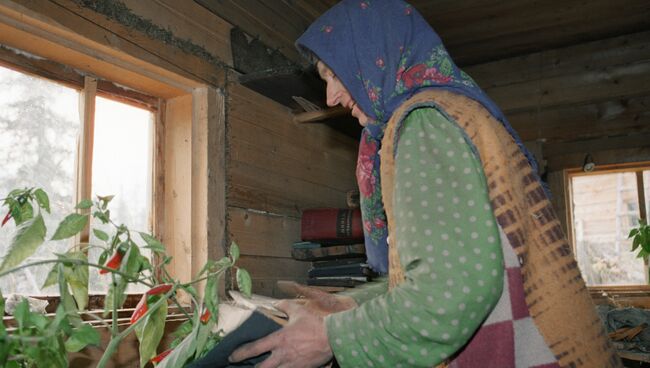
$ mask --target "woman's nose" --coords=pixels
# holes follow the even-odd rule
[[[341,91],[335,88],[328,84],[326,91],[326,102],[328,106],[332,107],[338,105],[340,102]]]

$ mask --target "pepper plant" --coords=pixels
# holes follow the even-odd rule
[[[100,336],[96,328],[84,321],[83,316],[110,330],[111,336],[97,367],[105,367],[123,339],[134,332],[139,342],[140,366],[144,367],[149,361],[160,367],[181,367],[203,356],[222,338],[218,332],[213,332],[218,316],[218,285],[225,272],[234,267],[240,251],[235,243],[231,244],[228,257],[208,261],[191,282],[178,282],[165,269],[172,259],[165,252],[165,246],[151,234],[132,230],[125,225],[116,223],[111,219],[109,205],[113,196],[99,196],[94,200],[83,200],[76,205],[75,212],[62,219],[50,240],[68,239],[80,233],[87,225],[91,216],[103,224],[108,224],[114,230],[109,233],[95,228],[91,230],[100,244],[79,243],[53,259],[24,263],[46,239],[47,231],[43,218],[50,213],[49,197],[40,187],[12,190],[2,201],[8,211],[1,223],[1,227],[13,220],[17,229],[8,250],[0,264],[0,278],[25,268],[46,264],[53,265],[43,286],[59,285],[60,301],[53,317],[30,311],[27,300],[23,300],[16,308],[14,314],[15,325],[9,327],[0,322],[0,368],[38,367],[40,362],[50,362],[53,367],[68,367],[68,353],[77,352],[90,345],[100,346]],[[90,272],[97,272],[110,278],[111,282],[104,303],[104,310],[101,314],[86,310],[88,303],[88,282]],[[126,289],[129,284],[141,284],[150,288],[143,295],[131,317],[128,326],[119,326],[117,316],[126,299]],[[177,306],[187,318],[173,334],[175,339],[167,349],[158,349],[164,333],[169,303]],[[247,296],[251,291],[251,278],[245,270],[237,267],[236,276],[238,287]],[[161,261],[154,265],[140,250],[134,240],[137,235]],[[181,289],[190,297],[191,307],[183,307],[175,296]],[[90,248],[101,249],[97,260],[87,258]],[[200,282],[205,284],[202,299],[194,286]],[[4,316],[5,301],[0,292],[0,316]]]

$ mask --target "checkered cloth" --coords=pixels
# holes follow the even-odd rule
[[[525,299],[519,261],[501,227],[499,226],[505,266],[503,293],[498,303],[481,327],[470,341],[454,360],[447,366],[451,368],[467,368],[471,367],[492,368],[521,367],[540,368],[560,368],[553,354],[549,349],[531,317]]]

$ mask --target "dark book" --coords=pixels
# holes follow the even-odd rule
[[[346,193],[346,200],[347,204],[350,209],[355,209],[360,207],[360,192],[357,190],[351,190]]]
[[[361,257],[357,258],[349,258],[337,259],[322,261],[316,261],[312,263],[312,267],[315,268],[329,267],[346,265],[360,263],[366,263],[367,260],[366,257]]]
[[[340,244],[362,242],[364,238],[361,215],[360,209],[319,208],[321,209],[308,209],[303,211],[301,222],[301,239],[304,241],[310,241],[319,242],[325,244],[332,244],[336,243]]]
[[[298,248],[292,249],[292,257],[297,260],[306,261],[312,261],[327,260],[339,258],[349,258],[365,256],[365,244],[354,244],[352,245],[339,245],[316,248]]]
[[[317,268],[313,268],[308,271],[308,277],[312,278],[319,277],[348,276],[360,277],[367,276],[372,276],[372,272],[369,268],[367,264],[363,263],[356,263],[354,264],[340,265],[334,266]]]

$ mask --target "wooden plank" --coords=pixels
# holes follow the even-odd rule
[[[93,74],[152,95],[162,97],[173,97],[187,92],[199,84],[179,68],[143,50],[138,46],[130,42],[125,42],[115,35],[80,17],[46,0],[26,1],[34,10],[26,8],[14,2],[3,2],[0,6],[0,42],[6,45],[24,50],[28,52]]]
[[[344,108],[339,106],[339,107],[330,108],[325,110],[312,111],[300,113],[294,115],[293,120],[296,123],[307,123],[316,122],[339,116],[345,115],[350,113],[349,109]]]
[[[165,184],[164,199],[165,207],[163,243],[167,245],[167,253],[174,258],[169,267],[170,272],[182,282],[191,281],[192,234],[191,230],[192,210],[192,190],[191,186],[192,176],[192,94],[167,100],[165,116],[165,153],[164,160]]]
[[[291,257],[291,244],[300,240],[300,218],[286,216],[282,216],[239,208],[233,207],[228,207],[228,229],[231,239],[237,242],[243,255],[259,256],[282,257],[287,258]]]
[[[531,110],[506,114],[507,118],[524,141],[538,140],[542,139],[549,143],[612,136],[650,133],[650,95],[637,97],[607,100],[607,101],[536,110]]]
[[[590,103],[650,94],[650,59],[646,60],[631,61],[627,64],[621,65],[613,65],[604,69],[586,71],[582,73],[545,78],[486,89],[486,91],[502,109],[506,113],[524,110],[542,109],[557,106],[567,106],[575,104]]]
[[[226,255],[226,222],[225,195],[226,183],[223,173],[225,169],[225,134],[224,95],[212,87],[203,87],[195,90],[192,95],[191,159],[191,240],[190,269],[186,269],[182,272],[193,276],[197,275],[209,259],[218,259]],[[200,283],[196,290],[204,290]]]
[[[301,283],[306,283],[307,273],[311,266],[311,262],[301,262],[286,258],[242,256],[238,262],[239,265],[250,273],[253,283],[253,293],[270,296],[279,297],[284,296],[277,287],[277,281],[295,281]]]
[[[636,60],[648,59],[650,43],[650,31],[646,31],[567,47],[549,50],[472,66],[463,69],[473,77],[482,88],[488,88],[539,79],[543,77],[551,77],[602,69],[614,65],[620,65]]]
[[[352,155],[350,160],[334,160],[327,157],[323,160],[309,160],[309,157],[326,156],[316,152],[311,152],[304,149],[306,157],[292,156],[276,151],[269,151],[265,147],[238,140],[232,140],[233,145],[230,152],[231,165],[236,165],[240,163],[266,170],[288,177],[305,181],[312,184],[330,188],[339,191],[346,191],[356,188],[355,169],[355,162]],[[299,150],[294,147],[295,152]]]
[[[148,54],[161,61],[165,61],[168,65],[172,65],[183,74],[216,86],[222,86],[225,80],[225,75],[215,60],[211,60],[194,55],[170,44],[174,42],[173,36],[161,35],[162,39],[154,39],[143,33],[134,29],[134,25],[130,27],[119,23],[103,14],[98,13],[90,8],[72,0],[49,0],[61,7],[62,13],[53,8],[50,9],[61,15],[66,10],[83,20],[112,34],[114,39],[118,37],[123,41],[119,44],[131,44],[146,52],[139,52],[143,56]],[[61,18],[56,18],[58,22],[75,30],[81,23],[68,15]],[[118,8],[117,3],[112,10]]]
[[[136,0],[123,0],[124,4],[136,14],[144,19],[149,20],[164,29],[168,30],[176,37],[187,40],[203,48],[225,64],[232,66],[232,58],[230,40],[231,25],[193,1],[159,0],[140,1]]]
[[[152,195],[152,234],[158,239],[166,240],[165,233],[165,164],[166,116],[167,110],[165,101],[160,98],[158,107],[155,113],[155,123],[153,127],[153,145],[154,149],[152,163],[153,176]],[[162,257],[154,253],[154,265],[160,264]],[[159,267],[155,272],[155,276],[159,278],[162,276],[162,271]]]
[[[92,177],[95,117],[95,106],[97,86],[97,79],[89,77],[84,77],[84,87],[79,96],[79,116],[81,124],[81,129],[78,146],[77,175],[76,181],[77,185],[76,201],[80,201],[86,199],[93,199]],[[89,238],[90,220],[79,234],[75,236],[76,244],[89,243]]]
[[[573,3],[556,0],[541,2],[532,0],[505,2],[479,1],[477,6],[472,6],[478,2],[462,3],[462,7],[452,11],[446,11],[445,7],[449,2],[437,2],[429,8],[424,7],[425,1],[416,2],[416,7],[423,9],[427,16],[425,17],[439,32],[457,63],[461,65],[472,65],[542,50],[552,48],[592,41],[617,35],[626,34],[647,30],[650,20],[647,15],[650,11],[650,4],[644,0],[628,0],[616,3],[605,0],[591,1],[577,6]]]
[[[288,177],[242,163],[231,162],[228,169],[230,178],[228,204],[245,208],[252,208],[279,214],[294,216],[299,216],[301,209],[308,207],[346,207],[346,191],[339,191],[310,183],[303,180]]]
[[[625,147],[612,149],[593,151],[591,153],[597,165],[628,163],[641,162],[650,160],[650,147],[644,146],[645,147],[629,148]],[[570,153],[547,157],[547,167],[549,171],[578,168],[582,166],[586,153],[584,152],[574,152]]]

